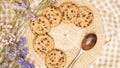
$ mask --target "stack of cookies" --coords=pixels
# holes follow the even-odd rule
[[[71,2],[66,2],[62,4],[58,7],[53,5],[49,6],[44,9],[43,10],[41,15],[35,16],[37,17],[37,21],[31,21],[30,24],[30,28],[32,32],[35,36],[33,42],[33,48],[36,53],[41,56],[44,55],[46,67],[49,68],[64,68],[65,65],[67,60],[66,61],[67,56],[66,55],[62,50],[54,48],[56,47],[53,46],[55,46],[53,38],[49,35],[49,33],[52,27],[53,28],[59,26],[61,23],[62,22],[66,24],[69,24],[74,23],[76,27],[84,28],[88,26],[93,22],[94,18],[93,13],[90,8],[89,8],[85,6],[81,6],[79,7],[75,4]]]

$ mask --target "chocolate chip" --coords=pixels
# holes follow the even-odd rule
[[[63,17],[65,14],[65,12],[62,12]]]
[[[65,15],[68,16],[68,14]]]
[[[54,8],[52,5],[51,8]]]
[[[70,11],[73,13],[73,10]]]
[[[87,26],[82,26],[85,28]]]
[[[41,52],[45,54],[46,53],[42,50],[38,50]]]
[[[42,31],[44,31],[43,27],[41,30]]]
[[[58,15],[60,14],[56,13],[57,16],[60,16]]]
[[[92,21],[93,20],[88,21],[91,23]]]
[[[37,43],[40,45],[40,42]]]
[[[41,27],[38,26],[37,28],[39,29]]]
[[[53,54],[56,55],[56,53]]]
[[[42,50],[45,50],[43,47]]]
[[[69,4],[67,7],[70,8]]]
[[[65,20],[65,18],[62,19]]]
[[[40,24],[40,22],[37,23]]]
[[[52,24],[52,21],[49,23]]]
[[[43,43],[43,40],[40,41]]]
[[[53,19],[56,20],[56,18]]]
[[[63,54],[63,52],[60,53]]]
[[[51,11],[53,11],[52,9]]]
[[[47,31],[45,34],[49,35],[48,34]]]
[[[44,21],[41,22],[44,23]]]
[[[48,43],[50,42],[48,41],[47,41]]]
[[[43,28],[47,29],[49,28],[45,27]]]
[[[89,15],[93,13],[89,12]]]
[[[47,40],[47,38],[44,39]]]
[[[31,24],[34,26],[34,23]]]
[[[89,26],[89,24],[86,25]]]
[[[79,27],[81,27],[81,24],[79,24]]]
[[[76,4],[71,4],[74,5]]]
[[[49,46],[49,44],[44,44],[47,46]]]
[[[85,22],[88,22],[86,19]]]
[[[54,62],[54,60],[51,61]]]
[[[69,20],[73,19],[69,17],[68,20]]]
[[[87,15],[83,14],[82,13],[82,17],[85,17]]]
[[[55,64],[58,66],[58,63]]]
[[[37,35],[37,32],[35,32],[35,35]]]
[[[53,55],[53,53],[49,54],[52,55]]]
[[[47,15],[50,16],[50,14]]]
[[[67,18],[68,19],[69,19],[68,15]]]
[[[58,8],[54,7],[55,10]]]
[[[54,16],[52,13],[51,16]]]
[[[40,50],[40,48],[37,48],[37,50]]]
[[[74,24],[77,26],[78,26],[78,24]]]
[[[41,19],[39,19],[39,22],[41,22]]]

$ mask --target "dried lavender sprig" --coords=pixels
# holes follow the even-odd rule
[[[42,2],[40,2],[38,6],[34,9],[33,13],[35,14],[39,12],[37,11],[39,11],[44,8],[48,6],[56,3],[56,1],[50,0],[42,0]]]
[[[14,51],[12,51],[13,49],[11,51],[10,48],[8,48],[8,45],[6,46],[6,51],[10,59],[12,59],[8,64],[11,64],[12,62],[15,62],[17,59],[20,67],[20,68],[25,68],[25,67],[34,68],[34,65],[33,64],[31,64],[25,60],[25,56],[27,54],[27,51],[25,50],[25,44],[26,42],[25,42],[25,38],[20,38],[20,40],[19,40],[20,42],[14,45],[13,45],[14,46]],[[6,62],[6,61],[9,62],[6,60],[4,62]],[[21,64],[20,64],[20,61],[21,61]],[[23,60],[22,62],[21,60]],[[17,66],[17,64],[16,65]],[[12,45],[11,45],[12,46]],[[17,55],[17,56],[16,56]],[[12,60],[13,60],[13,61]],[[12,61],[12,62],[11,61]],[[21,67],[22,66],[22,67]]]
[[[17,30],[19,30],[20,27],[16,29]],[[22,53],[25,51],[20,52]],[[19,52],[21,51],[17,51]],[[11,54],[10,53],[10,55],[11,55]]]
[[[26,18],[26,14],[27,14],[27,17],[31,17],[31,19],[36,20],[35,16],[27,8],[25,4],[22,0],[20,2],[23,4],[20,6],[20,5],[17,5],[17,6],[15,5],[15,8],[21,10],[22,13],[22,15],[19,14],[18,16],[21,16],[19,18],[21,18],[21,20],[16,22],[16,25],[15,25],[16,29],[13,28],[13,30],[12,31],[14,31],[13,33],[15,33],[17,37],[17,42],[21,36],[24,36],[25,33],[27,28],[29,24],[29,22],[30,20],[28,18]],[[25,16],[23,17],[23,16]],[[18,10],[17,10],[18,11]],[[23,27],[24,27],[24,28]],[[22,28],[23,28],[23,29]],[[16,31],[17,31],[17,32]],[[15,32],[16,32],[16,33]]]
[[[19,24],[19,28],[17,27],[19,29],[14,30],[19,32],[15,35],[17,35],[17,42],[21,35],[22,36],[26,36],[24,35],[29,24],[30,20],[28,19],[25,20],[27,21],[23,21],[23,22]],[[41,2],[37,9],[38,10],[39,10],[48,6],[49,5],[53,4],[53,1],[47,0],[43,0],[43,3]],[[31,17],[32,20],[36,20],[35,15],[34,16],[35,12],[33,15],[31,11],[28,11],[26,8],[26,11],[24,12],[26,12],[28,17]],[[25,9],[25,5],[24,7],[21,7]]]

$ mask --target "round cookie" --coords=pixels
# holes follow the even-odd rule
[[[59,8],[55,6],[50,6],[46,8],[45,8],[42,13],[45,17],[46,15],[46,18],[50,21],[51,27],[55,27],[59,25],[61,22],[62,18],[62,14]]]
[[[75,24],[77,27],[81,27],[84,28],[88,26],[93,22],[94,18],[93,13],[91,9],[85,6],[80,6],[79,9],[77,21],[76,20]]]
[[[33,47],[36,53],[40,55],[45,55],[46,53],[54,48],[54,41],[50,35],[44,34],[45,35],[40,35],[35,37],[33,41]]]
[[[79,10],[77,6],[74,4],[70,2],[66,2],[60,5],[60,9],[62,13],[63,19],[62,17],[62,22],[67,23],[65,24],[74,23],[76,21],[78,13],[78,9]]]
[[[54,49],[50,51],[46,54],[45,61],[47,68],[64,68],[66,61],[66,54],[62,51],[58,49]]]
[[[35,33],[35,35],[38,34],[45,34],[49,32],[51,28],[49,21],[46,17],[42,16],[37,16],[38,21],[31,21],[30,24],[30,28],[34,35]]]

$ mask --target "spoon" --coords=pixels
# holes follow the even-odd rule
[[[81,50],[80,48],[79,52],[69,65],[68,68],[72,68],[76,61],[80,56],[81,54],[85,52],[85,50],[89,50],[94,47],[97,41],[97,37],[96,34],[92,33],[88,34],[83,38],[83,39],[81,43]]]

